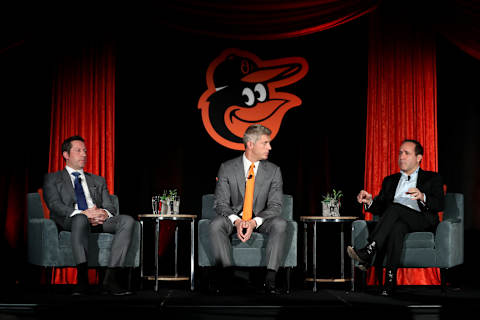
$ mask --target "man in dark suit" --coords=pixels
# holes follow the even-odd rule
[[[256,124],[247,128],[243,138],[245,149],[244,155],[222,163],[218,172],[214,206],[218,216],[210,223],[210,234],[213,254],[216,260],[217,265],[223,268],[231,269],[232,263],[230,236],[234,231],[243,243],[249,240],[253,231],[268,234],[268,241],[266,249],[267,272],[265,282],[266,293],[276,294],[278,293],[275,283],[276,273],[284,257],[287,221],[281,216],[283,195],[283,183],[280,168],[267,160],[271,146],[271,131],[266,127]],[[248,182],[253,179],[253,202],[248,204]],[[251,216],[247,217],[246,210],[251,212]],[[247,205],[252,209],[247,210]]]
[[[62,145],[62,153],[66,163],[65,169],[45,175],[43,190],[46,204],[51,212],[51,217],[62,230],[71,231],[73,257],[77,267],[77,284],[74,289],[73,295],[81,295],[87,293],[88,287],[88,237],[90,232],[105,232],[114,234],[109,265],[106,272],[103,284],[103,288],[110,293],[116,295],[126,295],[132,293],[119,286],[118,278],[130,244],[134,222],[132,217],[118,214],[111,200],[104,178],[83,171],[87,158],[87,152],[83,137],[74,136],[65,140]]]
[[[434,231],[439,222],[438,212],[443,210],[444,202],[443,182],[441,176],[437,172],[425,171],[420,168],[420,164],[423,157],[423,148],[419,142],[414,140],[405,140],[401,143],[398,161],[400,172],[384,178],[381,191],[374,199],[366,190],[361,190],[357,197],[357,201],[365,205],[367,211],[381,216],[369,238],[369,243],[365,248],[357,249],[348,246],[347,251],[350,257],[360,262],[360,267],[365,268],[371,264],[374,255],[380,266],[386,256],[386,277],[383,295],[390,295],[394,292],[396,277],[396,271],[399,266],[405,235],[410,232]]]

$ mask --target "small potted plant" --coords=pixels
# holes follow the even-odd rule
[[[178,214],[179,212],[179,204],[180,202],[177,191],[176,189],[172,189],[168,190],[164,190],[163,195],[159,197],[162,204],[161,209],[161,214]]]
[[[340,212],[339,212],[341,204],[340,200],[343,196],[343,194],[341,190],[337,191],[333,189],[332,193],[327,193],[324,197],[323,195],[322,206],[322,215],[325,216],[340,216]]]

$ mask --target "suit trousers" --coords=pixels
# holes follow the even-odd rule
[[[375,241],[377,248],[377,253],[375,259],[375,265],[381,266],[386,256],[386,267],[395,268],[400,267],[400,261],[403,248],[404,240],[406,234],[412,232],[433,231],[439,220],[434,218],[431,213],[419,212],[402,205],[394,203],[383,213],[371,234],[369,241]]]
[[[261,225],[254,231],[269,235],[266,247],[266,255],[267,269],[277,271],[284,258],[285,252],[285,248],[287,221],[283,217],[278,216],[266,219],[265,219]],[[212,248],[212,253],[218,266],[225,267],[230,267],[233,265],[232,260],[232,248],[230,239],[230,235],[236,231],[236,229],[229,218],[221,215],[219,215],[210,221],[210,237]]]
[[[117,267],[123,267],[125,260],[131,241],[134,223],[135,223],[134,219],[130,216],[126,215],[119,215],[108,218],[102,225],[91,226],[86,215],[82,214],[78,214],[65,220],[65,226],[64,230],[71,232],[72,249],[74,260],[77,265],[87,262],[88,252],[88,239],[90,233],[98,233],[102,232],[114,234],[111,251],[109,264],[108,266],[112,268]]]

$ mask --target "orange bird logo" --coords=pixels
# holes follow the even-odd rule
[[[209,134],[216,142],[230,149],[243,150],[244,146],[242,141],[243,135],[248,126],[258,123],[263,125],[272,130],[271,138],[273,140],[278,132],[285,113],[292,108],[299,106],[302,102],[300,98],[293,94],[281,91],[278,89],[296,83],[305,76],[308,70],[308,62],[302,57],[290,57],[271,60],[263,60],[250,52],[237,49],[226,49],[209,65],[206,75],[207,90],[201,96],[198,103],[198,107],[201,111],[203,124]]]

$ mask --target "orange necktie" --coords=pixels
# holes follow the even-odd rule
[[[249,169],[249,170],[246,182],[246,188],[245,193],[243,210],[242,219],[243,220],[247,221],[252,219],[253,200],[254,190],[255,179],[254,168],[254,164],[252,163]]]

